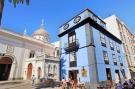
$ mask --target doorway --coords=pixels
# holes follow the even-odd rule
[[[107,80],[108,85],[112,85],[112,77],[110,68],[106,68]]]
[[[2,59],[0,59],[0,81],[7,80],[8,80],[9,77],[12,64],[12,59],[8,57],[2,57]]]
[[[31,79],[32,75],[32,64],[31,62],[28,66],[27,75],[27,79]]]
[[[69,77],[70,79],[75,81],[76,82],[77,82],[77,78],[78,70],[72,70],[70,71],[69,72]]]
[[[115,78],[116,83],[120,82],[118,81],[121,80],[119,70],[115,70],[115,76],[116,80]]]
[[[42,68],[38,67],[38,79],[42,78],[41,77],[41,69]]]

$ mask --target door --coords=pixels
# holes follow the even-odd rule
[[[119,70],[115,70],[115,79],[116,77],[115,82],[118,83],[119,81],[120,79],[121,81],[120,77]]]
[[[32,75],[32,65],[31,62],[28,66],[27,75],[27,79],[31,79]]]
[[[77,78],[78,70],[72,70],[70,71],[69,72],[69,77],[72,81],[73,79],[75,83],[76,82],[77,84],[77,80],[78,76]]]
[[[112,85],[112,77],[110,68],[106,68],[107,80],[108,85],[112,86],[110,85]]]
[[[42,68],[38,67],[38,79],[42,78],[41,77],[41,69]]]
[[[12,64],[12,59],[8,57],[2,57],[4,58],[0,59],[0,81],[7,80],[8,80],[9,77]]]

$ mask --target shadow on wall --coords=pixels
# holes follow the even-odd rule
[[[63,56],[60,60],[60,67],[61,79],[64,77],[65,77],[66,73],[66,69],[63,67],[67,66],[65,65],[66,59],[65,60]]]

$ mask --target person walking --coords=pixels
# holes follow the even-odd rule
[[[122,89],[128,89],[128,84],[126,80],[123,85],[125,87]]]
[[[32,78],[32,86],[34,86],[35,82],[35,78],[36,80],[35,75],[33,75]]]
[[[135,89],[135,79],[133,79],[133,89]]]
[[[129,83],[128,88],[130,89],[134,89],[133,86],[133,81],[131,80],[129,80]]]
[[[65,89],[66,85],[66,79],[64,77],[62,78],[61,87],[63,89]]]
[[[118,83],[117,89],[122,89],[122,84],[120,80]]]

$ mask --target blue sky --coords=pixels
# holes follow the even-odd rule
[[[45,21],[45,27],[46,29],[49,33],[51,37],[51,42],[59,40],[58,39],[57,34],[58,36],[58,30],[59,26],[67,21],[74,16],[82,11],[87,8],[91,9],[94,13],[103,18],[105,18],[113,14],[115,14],[122,20],[127,24],[131,31],[131,32],[135,33],[135,1],[133,0],[30,0],[30,4],[29,6],[23,5],[18,5],[17,8],[14,8],[13,5],[6,0],[6,1],[3,14],[2,23],[2,27],[5,27],[13,30],[17,32],[23,33],[23,32],[26,27],[27,31],[27,34],[30,35],[37,29],[38,29],[41,23],[42,17]]]

